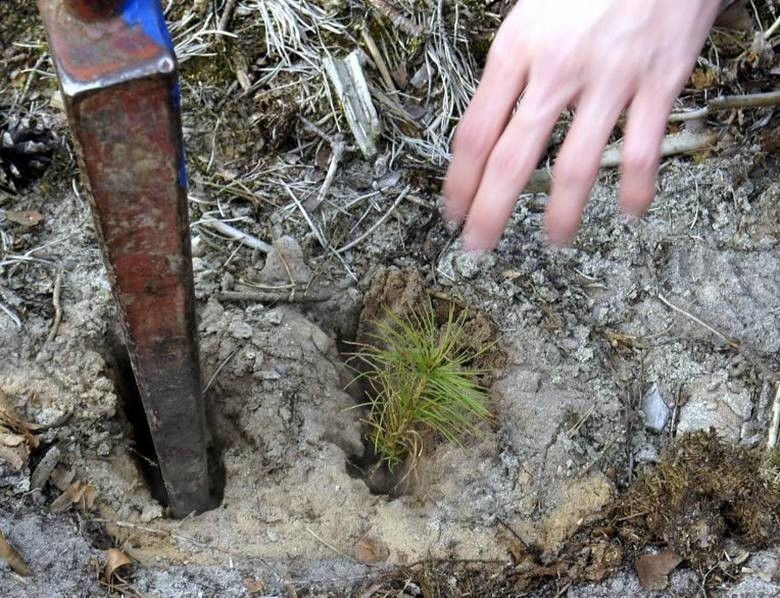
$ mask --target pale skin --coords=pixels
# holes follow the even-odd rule
[[[576,114],[553,166],[553,182],[544,222],[550,241],[558,246],[572,241],[577,233],[588,196],[598,174],[600,156],[623,109],[628,109],[621,159],[620,206],[627,215],[640,216],[654,200],[661,145],[671,107],[688,78],[721,5],[721,0],[519,0],[500,28],[490,50],[481,82],[454,135],[452,160],[444,184],[445,205],[444,218],[453,224],[465,223],[462,235],[466,249],[489,251],[498,243],[518,198],[546,148],[552,128],[563,110],[572,106]]]

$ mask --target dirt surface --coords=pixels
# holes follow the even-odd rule
[[[399,125],[388,116],[380,156],[370,161],[348,148],[321,210],[314,206],[339,139],[352,143],[348,128],[323,95],[284,97],[279,80],[264,83],[263,22],[256,2],[241,2],[233,20],[236,42],[206,36],[214,55],[197,55],[193,33],[216,25],[210,2],[183,3],[175,9],[182,62],[202,371],[224,483],[222,503],[215,510],[179,521],[166,518],[123,361],[109,289],[89,211],[70,148],[40,27],[30,6],[15,1],[0,8],[0,134],[12,115],[32,116],[45,125],[53,162],[40,180],[37,170],[0,194],[0,392],[22,421],[41,425],[39,447],[0,453],[0,529],[33,570],[32,578],[17,577],[0,558],[0,596],[98,596],[110,592],[147,596],[382,595],[385,577],[410,568],[405,596],[457,595],[463,570],[423,588],[420,562],[459,563],[499,573],[515,563],[517,542],[531,547],[542,563],[551,562],[571,536],[658,461],[662,448],[680,433],[713,428],[724,439],[752,447],[764,444],[780,369],[780,160],[759,138],[780,123],[771,107],[710,124],[722,134],[717,151],[664,161],[657,200],[647,217],[629,222],[616,211],[614,173],[604,172],[593,194],[579,238],[570,249],[550,249],[541,230],[545,195],[524,196],[498,249],[491,255],[466,254],[438,218],[436,203],[442,165],[435,138],[424,135],[399,159]],[[492,422],[461,447],[436,442],[427,450],[411,485],[400,497],[375,492],[350,466],[366,449],[345,354],[371,314],[429,291],[481,313],[473,338],[497,336],[502,358],[493,363]],[[777,548],[747,555],[743,578],[731,579],[685,561],[671,576],[669,595],[692,596],[709,589],[725,596],[770,596],[780,592]],[[538,596],[645,596],[628,561],[617,575],[596,585],[545,584]],[[275,245],[269,256],[214,234],[203,217],[211,215]],[[107,548],[118,547],[136,562],[111,588],[101,579]],[[95,489],[94,505],[82,495],[66,509],[51,513],[51,504],[77,480]],[[406,189],[409,194],[380,226],[369,230]],[[62,320],[52,334],[58,277]],[[493,17],[463,9],[485,29]],[[246,93],[239,82],[245,76],[258,83]],[[411,282],[400,274],[407,267],[420,273]],[[299,205],[308,206],[317,226],[310,225]],[[339,249],[370,231],[353,249]],[[366,66],[374,87],[381,76]]]

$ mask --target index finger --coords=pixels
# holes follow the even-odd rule
[[[474,250],[490,250],[497,244],[519,197],[545,148],[552,129],[560,114],[576,93],[576,83],[571,79],[550,76],[543,72],[536,80],[532,78],[517,111],[491,153],[464,229],[463,236],[465,247]]]
[[[516,39],[500,33],[492,45],[482,80],[456,131],[453,143],[453,158],[446,175],[443,189],[446,200],[445,207],[445,217],[448,221],[459,223],[465,218],[477,190],[490,154],[506,125],[525,85],[527,68],[523,62],[522,51]]]

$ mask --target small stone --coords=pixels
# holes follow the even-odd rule
[[[650,444],[644,444],[638,448],[635,454],[635,461],[640,464],[655,463],[659,462],[659,454],[657,448]]]
[[[752,409],[752,404],[750,392],[743,388],[738,391],[732,390],[722,379],[698,381],[688,387],[689,401],[680,409],[680,417],[677,427],[677,434],[713,428],[725,439],[735,442],[740,441],[744,423],[749,420]]]
[[[163,510],[159,503],[153,503],[145,505],[142,512],[140,516],[140,520],[144,523],[148,523],[156,519],[161,518],[163,514]]]
[[[331,338],[323,331],[319,328],[313,328],[311,335],[312,342],[320,353],[324,355],[327,355],[331,346]]]
[[[253,335],[253,329],[244,319],[234,318],[230,323],[228,327],[228,332],[230,336],[236,339],[250,339]]]
[[[65,418],[65,412],[59,408],[49,407],[45,407],[38,411],[36,419],[39,424],[49,427],[54,427]]]
[[[277,326],[281,324],[283,320],[283,316],[282,312],[276,310],[266,313],[263,318],[266,322],[274,326]]]
[[[671,412],[663,393],[656,383],[653,383],[644,394],[642,398],[641,408],[645,418],[645,424],[648,428],[657,432],[661,432],[666,428]]]
[[[497,260],[496,255],[479,252],[464,250],[459,240],[453,244],[451,248],[439,261],[437,268],[443,278],[452,281],[460,279],[472,280],[478,276],[480,272],[486,272],[496,265]]]
[[[273,242],[273,248],[266,258],[266,262],[259,275],[260,283],[269,285],[290,284],[304,285],[311,279],[311,271],[304,261],[303,252],[296,240],[288,236],[283,236]]]
[[[475,279],[479,273],[490,270],[495,264],[497,259],[493,253],[487,254],[479,252],[464,251],[455,257],[455,268],[456,272],[466,279]]]

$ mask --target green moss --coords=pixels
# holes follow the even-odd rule
[[[689,563],[706,568],[720,560],[727,538],[731,537],[750,549],[762,548],[780,536],[780,522],[776,516],[780,509],[780,485],[770,484],[762,473],[769,463],[776,468],[780,459],[775,453],[766,458],[761,451],[726,442],[712,433],[699,432],[682,437],[666,450],[658,466],[642,475],[621,499],[615,513],[615,523],[621,530],[621,536],[638,550],[650,543],[665,542]]]

